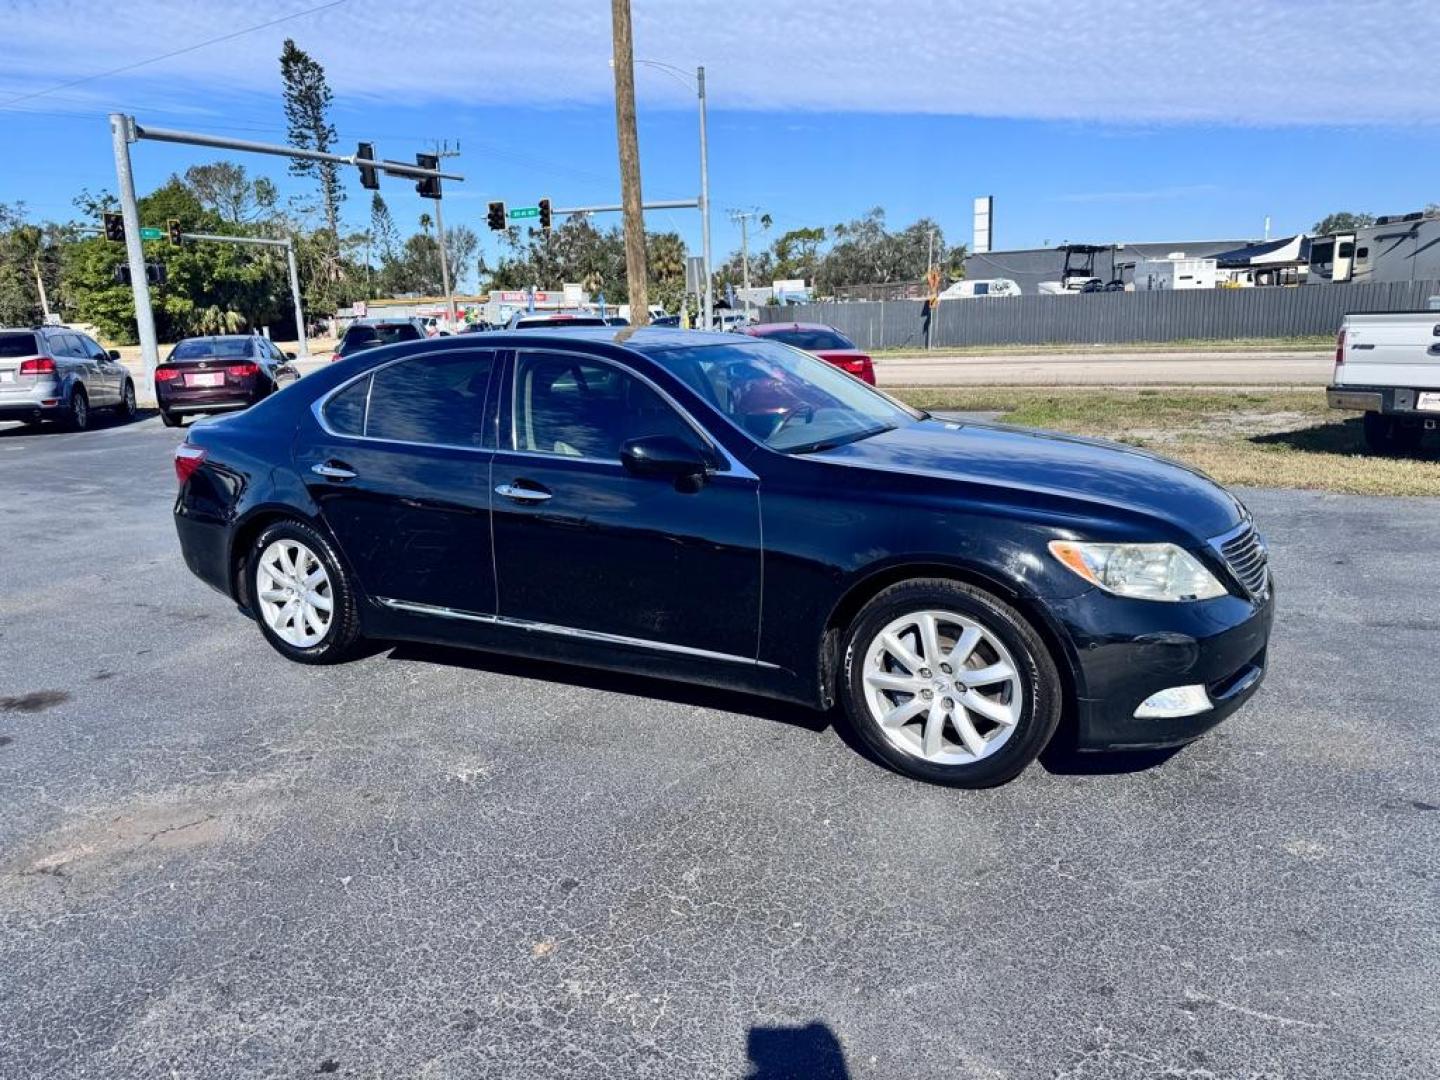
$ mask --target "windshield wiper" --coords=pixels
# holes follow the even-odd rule
[[[835,448],[862,440],[876,435],[895,430],[895,425],[886,424],[872,428],[836,436],[826,439],[783,449],[782,452],[794,455],[813,453]]]

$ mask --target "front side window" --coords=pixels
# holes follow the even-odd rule
[[[718,409],[737,426],[772,449],[789,453],[806,453],[834,447],[892,429],[923,416],[806,353],[761,339],[733,343],[654,350],[649,355]]]
[[[514,448],[523,451],[619,462],[621,445],[630,439],[669,434],[695,443],[698,437],[691,427],[659,394],[635,376],[603,362],[562,354],[521,352],[517,359],[512,410]]]

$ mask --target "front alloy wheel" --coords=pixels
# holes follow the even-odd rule
[[[872,599],[852,622],[847,636],[841,697],[853,730],[880,760],[906,775],[943,785],[977,788],[1003,783],[1019,774],[1046,746],[1058,725],[1063,692],[1058,671],[1043,640],[1021,613],[991,593],[957,581],[942,579],[914,579],[891,586]]]

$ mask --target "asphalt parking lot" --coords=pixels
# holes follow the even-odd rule
[[[817,715],[743,696],[479,655],[404,646],[331,670],[290,665],[182,564],[169,515],[175,433],[154,418],[77,435],[0,431],[0,1077],[362,1077],[1429,1078],[1440,1074],[1440,664],[1436,537],[1440,502],[1259,490],[1243,493],[1271,542],[1280,600],[1268,683],[1253,703],[1212,735],[1173,757],[1053,758],[1002,789],[973,793],[928,788],[886,773],[860,756]]]

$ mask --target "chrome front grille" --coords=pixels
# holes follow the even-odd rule
[[[1264,597],[1269,591],[1268,550],[1258,532],[1249,521],[1238,529],[1211,541],[1234,574],[1253,597]]]

